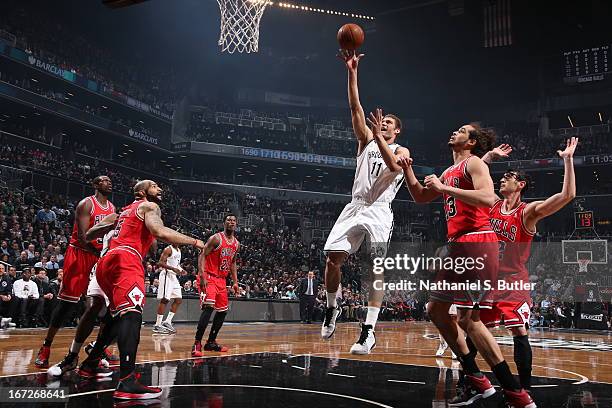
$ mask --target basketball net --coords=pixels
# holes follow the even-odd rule
[[[233,52],[245,53],[258,52],[259,30],[260,21],[267,5],[272,3],[267,0],[217,0],[220,9],[221,17],[220,37],[218,42],[222,52],[235,53]]]
[[[590,260],[588,259],[579,259],[578,261],[579,269],[579,273],[587,273],[588,271],[588,265],[590,262]]]

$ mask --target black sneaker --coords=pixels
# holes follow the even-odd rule
[[[78,362],[78,353],[69,352],[64,358],[64,359],[57,364],[49,368],[47,372],[50,376],[57,377],[61,377],[65,373],[73,370],[77,368]]]
[[[207,351],[223,352],[227,352],[229,349],[225,346],[220,345],[214,341],[212,342],[206,342],[206,343],[203,348]]]
[[[114,372],[111,370],[100,365],[100,360],[90,361],[85,360],[81,365],[77,371],[80,376],[88,379],[93,378],[102,378],[112,376]]]
[[[128,400],[153,399],[160,397],[162,393],[162,389],[157,387],[148,387],[141,384],[137,381],[137,377],[135,373],[131,373],[130,375],[120,380],[114,393],[113,397],[117,399]]]
[[[336,322],[337,318],[341,315],[342,310],[338,307],[327,307],[325,310],[325,314],[323,323],[321,329],[321,338],[328,339],[332,337],[336,329]]]

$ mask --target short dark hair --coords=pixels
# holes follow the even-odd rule
[[[99,184],[102,180],[102,178],[106,177],[108,176],[100,175],[98,176],[97,176],[92,180],[92,184],[95,185]]]
[[[471,153],[479,157],[481,157],[486,153],[492,150],[494,146],[496,139],[496,132],[491,128],[485,128],[481,127],[479,123],[468,123],[474,129],[469,131],[469,138],[475,140],[476,144],[471,151]]]
[[[400,118],[393,114],[385,114],[385,117],[389,117],[393,119],[395,121],[396,127],[396,128],[400,130],[400,134],[401,134],[402,128],[402,122],[400,119]]]
[[[529,175],[525,172],[523,170],[513,169],[509,169],[504,172],[504,177],[506,174],[510,174],[515,177],[517,181],[524,182],[525,184],[524,188],[520,190],[520,195],[523,196],[526,191],[527,191],[531,184],[531,179]]]
[[[238,217],[235,214],[231,213],[227,213],[229,214],[226,214],[224,218],[224,222],[227,221],[228,217],[232,217],[236,218],[237,221]]]

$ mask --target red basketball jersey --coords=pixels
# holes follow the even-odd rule
[[[491,230],[489,219],[489,209],[487,208],[473,206],[451,196],[443,194],[444,207],[447,223],[447,239],[452,240],[467,233],[474,232]],[[466,159],[446,169],[442,174],[440,180],[446,185],[466,190],[474,190],[473,184],[470,176],[467,170],[467,165],[470,159],[475,156],[471,156]]]
[[[521,202],[518,207],[509,212],[504,212],[502,208],[504,200],[498,200],[490,211],[490,218],[491,226],[496,233],[500,242],[500,255],[499,272],[505,274],[517,274],[520,279],[528,280],[527,262],[530,254],[531,243],[535,232],[528,231],[523,221],[523,213],[527,203]]]
[[[146,201],[141,200],[137,200],[123,208],[116,225],[109,247],[109,251],[119,247],[130,249],[136,252],[143,260],[149,250],[151,245],[155,239],[148,229],[145,225],[144,220],[137,212],[138,207]]]
[[[92,206],[90,213],[90,217],[88,229],[99,223],[103,219],[107,216],[115,212],[115,206],[108,200],[106,206],[102,206],[94,195],[85,198],[91,202]],[[80,243],[78,239],[78,220],[75,219],[72,235],[69,243],[74,246],[85,249]],[[99,251],[101,251],[103,247],[103,243],[101,239],[91,240],[91,244]]]
[[[209,274],[224,278],[228,275],[235,256],[238,251],[239,245],[239,241],[234,237],[232,241],[229,241],[223,232],[217,234],[221,242],[219,246],[212,251],[205,259],[205,271]]]

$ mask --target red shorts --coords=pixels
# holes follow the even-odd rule
[[[453,269],[446,269],[439,272],[436,277],[436,283],[448,285],[443,289],[438,288],[430,293],[431,300],[440,302],[453,303],[459,308],[469,308],[488,309],[492,308],[497,287],[497,279],[499,263],[499,247],[497,235],[491,231],[484,231],[465,234],[449,244],[449,253],[448,257],[453,259]]]
[[[89,282],[91,270],[99,258],[93,253],[71,245],[69,245],[65,254],[64,263],[64,272],[59,293],[58,298],[62,300],[75,303],[78,302],[82,295],[85,295]]]
[[[530,318],[531,302],[526,301],[520,302],[511,302],[502,301],[494,303],[494,304],[492,309],[484,310],[480,312],[480,320],[488,327],[495,327],[503,324],[506,328],[519,327],[528,327]]]
[[[104,256],[99,261],[96,268],[96,277],[101,288],[107,296],[109,301],[109,309],[112,315],[115,316],[124,311],[131,310],[142,312],[145,302],[144,279],[144,269],[140,257],[130,250],[117,248],[110,251]]]
[[[200,294],[200,306],[208,305],[212,305],[216,311],[226,311],[229,309],[228,294],[226,283],[226,278],[217,277],[209,275],[207,278],[207,283],[205,292]]]

